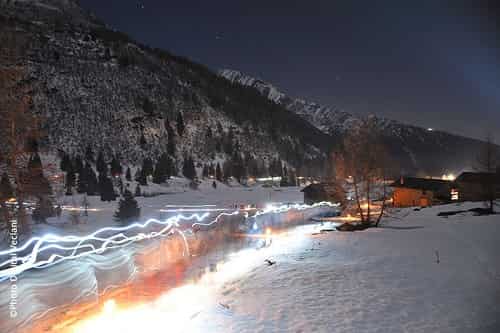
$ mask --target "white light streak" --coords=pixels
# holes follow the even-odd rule
[[[180,220],[195,221],[191,225],[191,229],[198,227],[210,227],[219,222],[222,217],[239,215],[241,211],[237,210],[230,213],[222,212],[213,220],[209,222],[202,222],[211,214],[207,213],[186,215],[179,214],[162,221],[155,219],[150,219],[143,223],[135,223],[122,227],[105,227],[85,236],[77,236],[71,235],[63,236],[48,234],[41,237],[33,237],[21,246],[15,249],[0,251],[0,258],[5,257],[9,258],[0,263],[0,268],[5,267],[0,273],[0,282],[12,276],[18,275],[30,269],[37,268],[46,268],[61,262],[75,259],[95,254],[101,254],[108,250],[124,247],[136,242],[147,239],[152,239],[178,232],[187,244],[184,233],[178,229]],[[301,204],[283,205],[279,206],[269,205],[264,210],[256,212],[252,217],[270,213],[276,214],[286,212],[290,210],[302,210],[322,206],[336,207],[339,205],[326,202],[322,202],[311,205]],[[66,253],[64,254],[51,253],[48,258],[42,258],[42,254],[49,250],[58,250]],[[163,226],[159,231],[149,231],[145,229],[154,225]],[[201,205],[198,207],[205,207],[214,205]],[[248,213],[244,212],[244,216],[248,218]],[[129,237],[126,232],[132,232]],[[11,258],[15,258],[15,263]]]

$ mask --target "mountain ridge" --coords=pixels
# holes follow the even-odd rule
[[[254,78],[238,70],[222,69],[217,73],[232,82],[252,87],[256,89],[264,96],[300,116],[323,132],[341,140],[352,128],[357,126],[368,117],[373,119],[383,136],[393,156],[399,161],[404,173],[436,174],[440,171],[444,172],[449,171],[458,172],[464,169],[469,169],[474,166],[476,154],[483,142],[479,140],[445,132],[431,130],[372,115],[365,117],[354,115],[334,106],[326,106],[300,98],[292,98],[272,84],[260,78]],[[445,159],[449,159],[452,163],[438,162]]]

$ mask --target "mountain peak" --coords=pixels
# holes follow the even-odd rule
[[[225,78],[233,83],[238,83],[245,86],[250,86],[256,89],[263,95],[274,102],[279,104],[286,95],[280,91],[273,85],[261,79],[252,77],[245,74],[237,70],[227,69],[223,69],[219,71],[219,75]]]
[[[356,123],[359,123],[360,118],[341,110],[334,106],[324,106],[318,103],[298,98],[293,98],[288,96],[273,85],[261,79],[249,76],[237,70],[224,69],[219,71],[219,75],[234,83],[252,87],[258,90],[264,96],[278,104],[279,104],[307,120],[323,132],[329,134],[339,134],[345,131],[344,125],[349,127]]]

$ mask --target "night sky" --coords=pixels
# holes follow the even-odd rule
[[[301,97],[324,104],[338,106],[349,112],[364,114],[374,113],[404,122],[483,139],[489,130],[500,143],[500,29],[495,1],[442,1],[438,0],[420,1],[360,1],[354,0],[296,1],[266,0],[241,1],[145,0],[141,1],[115,0],[80,0],[81,5],[90,10],[112,27],[125,32],[144,44],[165,49],[175,54],[186,56],[215,70],[223,68],[236,69],[271,82],[292,96]]]

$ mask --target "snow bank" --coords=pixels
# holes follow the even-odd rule
[[[462,210],[480,206],[482,203],[467,203],[458,205],[437,206],[420,210],[404,209],[392,212],[393,218],[384,219],[383,227],[352,233],[335,232],[311,235],[300,246],[278,249],[273,258],[277,263],[270,267],[262,265],[227,285],[218,294],[215,302],[189,323],[189,332],[444,332],[500,332],[500,231],[500,215],[474,216],[470,213],[444,218],[436,216],[441,211]],[[217,303],[227,304],[228,310],[222,312]]]

